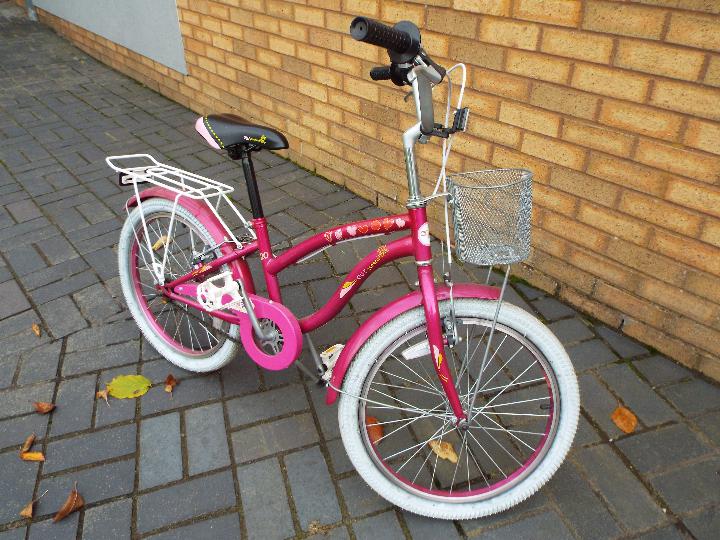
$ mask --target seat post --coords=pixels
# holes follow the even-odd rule
[[[259,191],[253,164],[250,156],[251,152],[243,146],[240,151],[240,157],[242,165],[253,216],[255,219],[264,217]]]

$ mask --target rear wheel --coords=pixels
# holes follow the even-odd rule
[[[197,372],[205,372],[218,369],[226,364],[234,357],[238,345],[227,336],[238,339],[239,330],[237,326],[212,317],[205,312],[167,299],[156,289],[156,279],[152,270],[153,262],[160,262],[166,257],[165,272],[166,282],[192,271],[191,261],[194,255],[209,249],[214,245],[211,235],[199,220],[183,207],[178,205],[172,229],[170,227],[173,203],[163,199],[151,199],[144,202],[130,213],[121,232],[118,251],[119,271],[123,292],[129,309],[142,333],[154,348],[168,360],[184,369]],[[143,216],[146,224],[150,247],[147,242]],[[227,271],[227,267],[222,267],[219,272]]]
[[[497,303],[484,300],[459,298],[455,303],[458,341],[447,359],[463,408],[468,416],[467,424],[457,426],[447,399],[440,386],[429,354],[423,309],[418,307],[393,319],[375,333],[356,356],[345,380],[339,407],[339,419],[344,445],[358,472],[373,489],[398,506],[425,516],[449,519],[467,519],[492,514],[516,505],[539,489],[563,462],[575,434],[579,410],[579,397],[576,377],[566,352],[554,335],[538,320],[515,306],[503,304],[484,366],[483,359]],[[446,316],[450,306],[446,300],[439,305]]]

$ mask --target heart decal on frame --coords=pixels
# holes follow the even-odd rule
[[[347,233],[351,236],[355,236],[357,231],[357,226],[353,225],[350,225],[346,227],[346,229]]]

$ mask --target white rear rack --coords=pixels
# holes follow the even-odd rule
[[[149,154],[133,154],[106,157],[106,163],[119,174],[120,185],[133,185],[138,206],[142,213],[142,204],[138,184],[150,183],[166,189],[175,194],[169,230],[173,230],[177,205],[182,197],[203,201],[216,217],[224,229],[226,241],[233,242],[238,248],[243,246],[218,211],[221,201],[225,202],[237,216],[251,238],[257,238],[252,226],[243,216],[228,196],[235,189],[226,184],[159,162]],[[159,283],[163,283],[167,253],[166,249],[162,262],[153,262],[153,270]],[[147,227],[143,214],[143,227],[149,252],[152,253]],[[129,214],[131,209],[127,208]]]

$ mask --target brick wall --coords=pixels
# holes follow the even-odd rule
[[[369,81],[368,68],[386,63],[385,52],[352,40],[347,32],[352,15],[362,14],[390,22],[409,18],[421,27],[426,50],[442,64],[465,61],[470,69],[466,103],[472,110],[469,133],[456,138],[450,170],[524,166],[535,171],[534,251],[527,265],[518,266],[515,273],[596,317],[684,363],[720,380],[720,3],[713,0],[440,0],[398,2],[387,0],[178,0],[190,76],[183,76],[100,37],[41,12],[41,18],[97,58],[198,112],[231,111],[282,130],[291,142],[288,157],[390,210],[397,210],[407,197],[399,133],[414,121],[401,91],[389,84]],[[439,156],[437,144],[419,148],[420,170],[427,188],[437,175]]]

